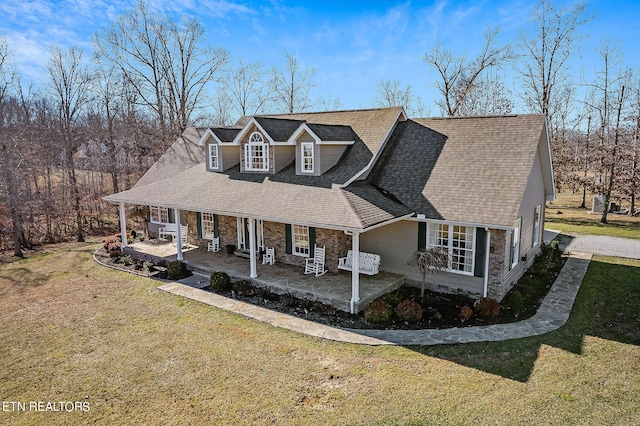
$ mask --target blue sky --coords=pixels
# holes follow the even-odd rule
[[[210,46],[228,49],[234,60],[241,57],[247,62],[259,61],[267,67],[283,64],[285,50],[294,55],[302,66],[310,66],[316,68],[314,95],[340,100],[343,109],[371,107],[376,94],[375,87],[381,80],[400,80],[403,85],[409,84],[434,116],[440,114],[433,102],[437,94],[431,86],[436,77],[422,59],[438,39],[453,52],[475,55],[483,44],[483,35],[488,25],[501,27],[501,41],[515,43],[518,32],[529,27],[530,13],[535,2],[527,0],[425,1],[329,1],[316,2],[280,1],[259,2],[248,0],[147,0],[153,7],[167,13],[197,16],[205,26]],[[19,0],[15,2],[4,1],[0,5],[0,37],[6,37],[23,79],[39,83],[44,75],[49,46],[54,42],[64,48],[76,45],[91,53],[91,35],[133,4],[130,0]],[[581,29],[585,38],[583,49],[573,64],[574,79],[578,82],[583,74],[588,80],[597,66],[595,51],[605,38],[618,43],[627,66],[640,70],[640,1],[622,0],[613,2],[598,0],[590,2],[590,10],[596,18]],[[513,91],[518,92],[518,79],[508,82]]]

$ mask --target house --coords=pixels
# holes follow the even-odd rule
[[[244,117],[233,127],[188,129],[130,190],[107,196],[106,200],[120,205],[121,228],[125,229],[125,204],[149,205],[152,230],[178,219],[188,226],[188,242],[201,246],[216,236],[221,246],[232,245],[248,252],[250,276],[256,278],[256,256],[265,247],[275,247],[276,261],[302,267],[317,247],[325,247],[326,267],[330,273],[351,274],[350,312],[359,312],[360,275],[358,271],[358,252],[381,255],[380,270],[404,275],[408,284],[419,284],[420,276],[408,272],[407,261],[417,249],[435,246],[445,248],[450,255],[448,272],[430,277],[429,285],[439,292],[462,292],[501,300],[532,262],[542,242],[545,202],[556,197],[546,120],[543,115],[516,115],[489,117],[409,119],[400,107],[390,108]],[[339,261],[351,249],[354,271],[339,271]],[[177,238],[178,259],[182,258],[181,238]]]

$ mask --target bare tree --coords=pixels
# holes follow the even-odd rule
[[[378,107],[391,107],[402,106],[408,112],[413,110],[413,106],[415,99],[411,86],[409,83],[402,89],[400,80],[386,80],[378,82],[375,88],[376,94],[373,100],[374,105]]]
[[[67,173],[76,220],[77,228],[77,242],[84,242],[84,233],[82,223],[81,196],[79,189],[73,155],[79,145],[76,135],[76,126],[83,109],[90,100],[91,78],[89,72],[82,64],[83,54],[79,48],[73,47],[64,53],[58,46],[52,46],[47,67],[49,76],[49,87],[56,106],[59,142],[64,167]]]
[[[192,113],[198,108],[202,107],[201,102],[205,90],[214,79],[215,75],[228,60],[228,55],[225,50],[199,47],[205,39],[205,29],[196,18],[185,19],[179,24],[167,19],[166,25],[167,31],[158,33],[158,37],[161,43],[162,70],[166,80],[167,89],[164,96],[169,108],[171,124],[181,134],[191,122]]]
[[[438,75],[439,80],[433,84],[442,95],[442,99],[436,102],[442,113],[448,116],[460,116],[463,105],[468,105],[467,101],[475,90],[475,96],[479,96],[478,89],[481,78],[486,71],[499,68],[513,59],[513,55],[510,45],[499,46],[496,40],[499,30],[488,28],[485,34],[485,43],[480,54],[471,60],[463,56],[455,56],[450,50],[443,48],[442,43],[438,42],[431,52],[425,55],[424,61],[432,67]]]
[[[18,134],[21,127],[19,121],[20,108],[14,95],[12,97],[12,90],[15,86],[17,77],[15,70],[10,63],[10,58],[6,39],[0,39],[0,169],[2,173],[2,182],[0,182],[0,199],[4,199],[10,211],[14,252],[14,256],[23,257],[22,247],[25,243],[24,232],[22,224],[22,212],[24,205],[19,182],[24,178],[24,169],[25,157],[23,153],[24,149]]]
[[[523,98],[526,104],[531,110],[549,116],[556,95],[562,86],[571,85],[568,69],[568,62],[572,55],[578,52],[581,39],[578,34],[578,29],[590,20],[591,16],[587,15],[587,5],[580,1],[574,4],[571,9],[555,8],[550,0],[540,0],[538,6],[534,9],[532,19],[536,30],[530,35],[523,31],[519,36],[519,46],[522,67],[518,70],[524,83],[524,91]]]
[[[164,141],[172,141],[175,135],[182,132],[190,122],[192,114],[202,101],[205,89],[214,78],[215,73],[227,61],[227,53],[222,49],[214,50],[208,47],[201,47],[205,36],[203,26],[195,19],[185,20],[179,24],[166,17],[151,12],[144,1],[139,0],[134,10],[128,14],[124,14],[108,29],[98,33],[93,38],[96,56],[118,68],[135,91],[139,102],[155,113]]]
[[[312,81],[316,71],[313,67],[302,68],[295,57],[289,53],[285,53],[286,63],[282,68],[273,67],[272,72],[271,85],[274,102],[277,108],[285,112],[292,113],[306,111],[314,105],[309,93],[311,89],[317,85]]]
[[[319,111],[333,111],[337,110],[341,108],[341,100],[338,98],[334,98],[330,96],[325,99],[321,94],[317,100]]]
[[[251,63],[246,63],[240,58],[237,66],[230,65],[226,67],[222,76],[219,80],[220,90],[226,95],[228,102],[227,108],[232,108],[235,113],[241,116],[263,113],[271,97],[268,78],[261,64],[257,62]]]
[[[502,115],[511,113],[514,106],[512,99],[512,92],[506,88],[503,82],[505,78],[494,73],[488,72],[486,76],[480,76],[474,84],[473,88],[461,103],[458,109],[458,115],[463,116]]]

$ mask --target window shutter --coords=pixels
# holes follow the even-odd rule
[[[170,208],[168,208],[168,217],[169,223],[175,223],[174,216],[174,209]]]
[[[476,228],[475,255],[475,264],[474,277],[484,277],[485,270],[486,252],[486,232],[484,228]]]
[[[316,228],[314,227],[308,227],[309,237],[309,255],[310,257],[314,257],[315,253],[314,253],[316,238]]]
[[[202,217],[201,212],[196,212],[197,231],[197,235],[200,237],[204,238],[202,226]]]
[[[215,214],[213,215],[214,225],[214,237],[219,237],[219,219],[217,214]]]
[[[418,250],[422,250],[426,249],[427,226],[426,222],[418,222]]]
[[[292,254],[292,226],[289,224],[285,224],[285,231],[286,249],[286,253],[288,254]]]

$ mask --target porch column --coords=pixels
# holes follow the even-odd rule
[[[182,243],[181,226],[181,221],[180,217],[181,213],[180,209],[175,208],[177,209],[174,209],[176,225],[177,256],[177,260],[182,261],[183,261]]]
[[[483,297],[487,298],[488,292],[488,284],[490,273],[489,269],[490,267],[490,246],[491,232],[489,228],[485,228],[486,232],[486,236],[485,259],[484,281],[483,290]]]
[[[120,228],[121,238],[122,242],[121,249],[122,250],[127,247],[126,226],[126,217],[125,206],[123,202],[119,202],[119,216]]]
[[[359,292],[359,232],[353,232],[352,235],[352,297],[350,303],[350,310],[352,314],[355,314],[355,304],[360,301]]]
[[[257,278],[256,261],[256,247],[255,224],[255,219],[251,218],[248,218],[249,222],[249,237],[250,259],[250,278]]]

